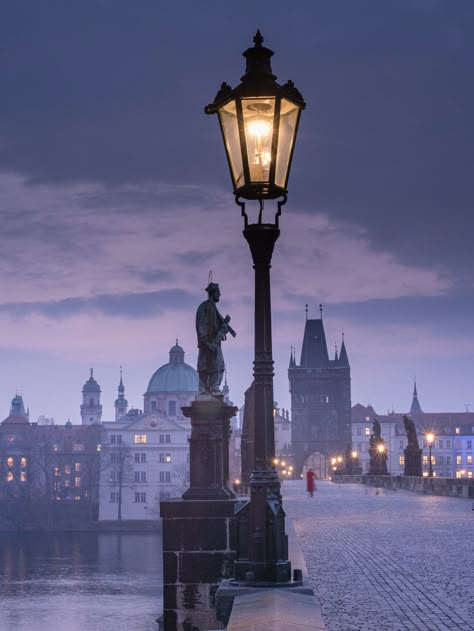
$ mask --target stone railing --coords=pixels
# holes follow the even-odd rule
[[[336,483],[353,483],[364,484],[369,486],[380,487],[391,489],[401,489],[415,492],[425,494],[474,499],[474,479],[469,479],[416,477],[408,476],[387,476],[357,475],[351,476],[340,475],[332,477],[332,481]]]

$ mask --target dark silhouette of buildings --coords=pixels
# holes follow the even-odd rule
[[[336,349],[334,360],[329,360],[321,309],[321,319],[306,319],[300,363],[297,365],[294,351],[291,352],[288,374],[290,383],[292,422],[292,455],[296,473],[300,474],[307,458],[314,453],[322,454],[325,459],[343,452],[347,444],[351,442],[351,402],[350,367],[344,339],[339,354]]]

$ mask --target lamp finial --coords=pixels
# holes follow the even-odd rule
[[[264,41],[259,29],[258,29],[255,36],[254,36],[253,40],[256,47],[261,47],[263,42]]]

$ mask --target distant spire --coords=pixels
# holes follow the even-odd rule
[[[342,341],[341,348],[339,356],[339,362],[341,366],[344,366],[349,367],[349,362],[345,344],[344,335],[344,331],[342,331]]]
[[[321,303],[319,306],[320,312],[320,317],[322,321],[323,313],[323,306]]]
[[[227,370],[224,371],[225,380],[224,385],[222,390],[225,397],[228,398],[229,392],[229,387],[227,381]]]
[[[120,366],[120,380],[118,388],[119,397],[121,394],[123,397],[124,389],[125,389],[123,384],[122,371],[122,366]]]
[[[290,348],[290,357],[289,368],[293,368],[297,365],[295,363],[294,350],[292,346]]]
[[[414,379],[414,385],[412,402],[410,410],[410,414],[422,414],[423,412],[418,399],[417,389],[416,382],[416,376]]]
[[[335,343],[335,360],[337,363],[338,359],[338,350],[337,343]]]
[[[308,304],[306,304],[305,306],[305,310],[306,322],[308,319]]]

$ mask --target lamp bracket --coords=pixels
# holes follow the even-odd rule
[[[244,228],[247,229],[248,227],[248,216],[246,212],[246,207],[245,202],[237,195],[235,195],[235,201],[237,205],[241,208],[241,215],[244,219]],[[277,201],[277,211],[275,217],[274,226],[279,229],[279,219],[281,215],[283,205],[287,203],[287,196],[285,193],[282,197],[282,199]],[[259,206],[258,224],[261,225],[262,224],[264,204],[264,198],[258,198]]]

